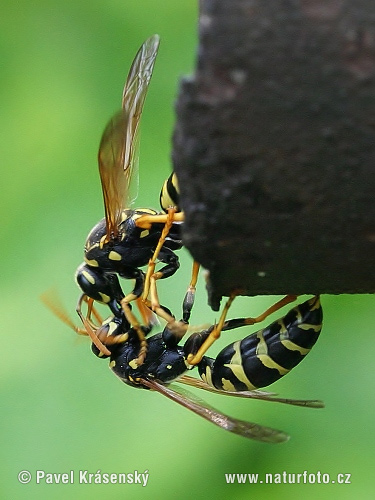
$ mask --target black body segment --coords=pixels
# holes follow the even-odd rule
[[[218,354],[215,360],[205,357],[198,366],[201,377],[208,383],[217,389],[229,391],[245,391],[268,386],[280,378],[302,361],[318,339],[322,324],[322,310],[319,297],[315,297],[295,307],[284,316],[267,327],[252,334],[242,340],[231,343]],[[228,320],[222,330],[227,330],[241,326],[241,320]],[[242,319],[242,327],[247,321]]]

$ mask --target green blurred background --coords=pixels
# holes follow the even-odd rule
[[[158,207],[159,188],[170,170],[170,154],[174,115],[173,107],[180,76],[192,72],[197,44],[197,6],[195,1],[82,0],[17,2],[3,0],[0,19],[1,57],[1,135],[2,170],[1,307],[2,329],[1,396],[1,467],[0,498],[108,498],[274,498],[374,498],[373,473],[375,437],[374,370],[375,330],[375,299],[371,296],[323,297],[325,324],[321,339],[304,363],[271,388],[284,397],[323,399],[327,407],[323,410],[297,408],[257,401],[246,401],[209,395],[205,399],[229,414],[284,430],[293,436],[285,445],[266,445],[230,435],[159,395],[126,387],[112,375],[105,363],[92,355],[87,341],[75,335],[42,305],[38,295],[54,287],[73,316],[79,292],[72,277],[82,258],[83,243],[89,229],[104,215],[96,159],[100,136],[109,117],[119,108],[122,88],[132,58],[142,41],[155,32],[161,35],[161,47],[145,108],[142,126],[139,205]],[[109,472],[149,472],[148,485],[54,485],[18,484],[17,473],[25,469],[59,473],[82,470]],[[351,473],[351,484],[259,485],[225,483],[224,473],[281,473],[285,470],[290,473]],[[162,301],[178,313],[189,277],[191,259],[182,252],[182,270],[160,286]],[[239,298],[230,315],[257,315],[273,298]],[[207,307],[202,277],[194,315],[194,324],[211,323],[217,316]],[[231,340],[250,333],[239,331],[231,334]]]

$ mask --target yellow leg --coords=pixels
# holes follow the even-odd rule
[[[162,307],[159,302],[156,285],[156,281],[151,280],[150,287],[150,292],[151,300],[148,300],[144,303],[151,309],[160,317],[166,321],[168,329],[179,339],[183,337],[187,331],[188,327],[187,323],[183,321],[178,321]]]
[[[146,214],[137,218],[135,221],[136,226],[145,229],[150,229],[153,223],[167,223],[169,214],[150,215]],[[178,212],[173,215],[173,222],[184,222],[184,212]]]
[[[121,301],[122,308],[127,320],[130,324],[135,330],[137,334],[140,343],[140,347],[139,351],[138,356],[134,361],[135,367],[141,366],[143,364],[147,354],[147,341],[141,326],[136,317],[131,310],[129,306],[129,302],[125,301],[128,296]],[[134,294],[129,294],[130,297]],[[138,297],[136,297],[132,300],[134,300]]]
[[[150,307],[140,298],[136,299],[137,307],[142,317],[143,324],[146,325],[157,325],[158,323],[156,316]]]
[[[149,261],[147,270],[145,278],[144,287],[142,298],[145,301],[148,297],[149,292],[150,288],[150,282],[152,276],[155,279],[160,279],[163,275],[160,273],[155,273],[155,267],[158,256],[162,248],[165,243],[165,240],[169,233],[175,217],[176,213],[176,209],[174,207],[170,207],[166,216],[167,218],[158,243],[157,247],[156,247],[152,257]],[[137,219],[136,221],[136,222],[140,219]]]
[[[270,307],[264,312],[260,315],[256,317],[250,317],[246,318],[245,323],[248,325],[250,325],[261,322],[265,319],[271,314],[276,311],[288,304],[295,301],[297,299],[298,295],[286,295],[285,297],[281,299]]]
[[[129,306],[129,303],[138,299],[138,296],[132,293],[130,293],[124,297],[121,301],[121,306],[126,318],[130,324],[135,330],[137,334],[140,344],[140,348],[138,356],[135,361],[136,365],[138,366],[142,365],[146,357],[147,351],[147,342],[143,331],[140,324],[135,316],[132,312]]]
[[[229,298],[226,303],[222,312],[218,323],[212,331],[194,356],[192,353],[187,356],[187,362],[192,365],[195,365],[199,363],[211,345],[219,338],[226,319],[227,314],[230,307],[236,295],[237,294],[232,294]]]
[[[229,309],[236,295],[237,294],[232,294],[228,300],[221,315],[219,322],[203,343],[195,355],[191,354],[187,355],[187,362],[192,365],[196,365],[200,362],[210,346],[219,338]],[[297,295],[287,295],[270,307],[260,315],[256,317],[249,317],[245,319],[245,324],[250,325],[261,322],[274,312],[286,305],[296,300]]]
[[[83,324],[88,336],[89,336],[92,342],[98,349],[101,353],[107,356],[111,356],[111,353],[107,348],[101,341],[96,334],[96,332],[92,327],[92,326],[89,322],[83,315],[80,311],[77,311]]]
[[[95,320],[96,320],[98,325],[102,325],[103,319],[93,305],[95,300],[86,296],[85,297],[84,299],[87,304],[88,309],[87,313],[86,318],[91,321],[91,316],[94,316]]]

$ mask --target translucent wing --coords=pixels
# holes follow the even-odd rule
[[[289,439],[288,435],[281,431],[250,422],[239,420],[219,412],[214,408],[209,406],[204,402],[186,391],[182,393],[179,387],[178,391],[152,380],[141,379],[140,382],[150,388],[164,395],[170,399],[185,407],[221,428],[238,435],[248,438],[264,442],[273,443],[285,442]]]
[[[274,393],[268,393],[270,392],[256,390],[252,391],[225,391],[219,390],[207,384],[203,381],[189,376],[184,375],[178,379],[178,382],[191,386],[205,390],[212,393],[231,396],[269,401],[287,404],[297,406],[316,408],[324,408],[324,403],[319,400],[302,400],[282,398],[277,397]]]
[[[159,44],[159,35],[154,35],[144,42],[134,59],[124,88],[122,102],[122,110],[113,117],[106,127],[101,140],[98,157],[99,168],[105,207],[106,229],[107,240],[118,237],[122,210],[127,207],[130,181],[137,158],[136,152],[137,148],[137,133],[144,102],[151,77]]]

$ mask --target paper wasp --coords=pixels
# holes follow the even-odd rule
[[[145,41],[136,55],[131,67],[123,90],[122,109],[110,121],[104,131],[100,144],[98,157],[99,169],[105,208],[105,218],[98,222],[90,232],[85,243],[84,263],[77,268],[76,280],[84,295],[108,305],[113,315],[118,318],[129,311],[128,304],[142,295],[147,304],[150,283],[162,278],[166,278],[175,273],[179,266],[179,260],[173,251],[182,247],[178,221],[183,221],[183,213],[177,213],[177,207],[162,206],[167,213],[160,213],[148,208],[129,209],[129,187],[137,158],[137,135],[144,102],[152,74],[159,45],[159,37],[155,35]],[[159,304],[154,286],[152,300],[148,302],[151,308],[168,321],[175,319]],[[171,204],[176,204],[177,191],[172,192],[172,187],[178,182],[171,179],[161,198],[165,204],[169,198]],[[125,296],[119,283],[118,276],[127,279],[135,279],[133,291]],[[142,330],[138,328],[138,335],[141,341],[138,363],[144,362],[147,346]],[[155,272],[156,259],[165,264],[159,271]],[[148,270],[146,275],[140,268],[148,264]],[[85,324],[82,312],[79,307],[77,311]],[[102,351],[107,352],[106,348],[102,346]]]
[[[147,337],[148,349],[144,363],[140,366],[137,362],[140,340],[136,331],[130,324],[124,314],[120,317],[112,316],[104,322],[92,304],[92,299],[84,298],[90,309],[90,327],[109,349],[109,355],[104,354],[92,343],[92,349],[95,355],[101,358],[110,358],[110,368],[123,382],[134,387],[148,389],[158,392],[222,428],[238,435],[265,442],[276,443],[285,441],[290,437],[281,431],[228,416],[209,406],[203,401],[173,385],[168,385],[174,381],[218,394],[270,401],[305,407],[321,408],[325,405],[319,400],[298,400],[279,398],[272,393],[255,390],[269,385],[286,374],[302,361],[318,339],[322,323],[322,312],[319,297],[315,296],[290,310],[286,315],[263,329],[251,334],[242,340],[227,345],[214,359],[204,355],[197,365],[201,380],[185,375],[187,371],[195,368],[187,362],[187,354],[199,347],[217,326],[213,325],[207,329],[191,334],[183,346],[179,346],[175,337],[166,326],[162,333]],[[88,335],[88,331],[76,327],[66,314],[51,298],[44,301],[60,318],[78,333]],[[222,331],[235,329],[252,323],[252,318],[239,318],[224,321]],[[140,307],[144,317],[143,334],[148,335],[151,331],[153,324],[149,311],[140,302]]]
[[[260,317],[228,320],[223,315],[219,324],[189,336],[182,348],[178,343],[186,331],[192,305],[198,265],[194,267],[192,281],[183,304],[183,327],[179,335],[171,328],[174,318],[167,309],[158,304],[155,285],[157,279],[169,277],[178,269],[179,263],[174,251],[181,247],[179,222],[184,220],[178,204],[178,184],[174,173],[164,184],[160,199],[164,214],[148,208],[129,209],[129,187],[136,158],[137,134],[141,115],[159,44],[159,37],[154,35],[142,45],[133,62],[124,88],[121,111],[113,117],[105,129],[100,143],[98,161],[106,215],[89,233],[85,246],[85,261],[77,270],[76,279],[83,292],[78,304],[77,310],[83,322],[83,328],[76,327],[54,303],[48,305],[79,334],[89,335],[93,343],[93,351],[100,358],[110,357],[111,370],[126,384],[159,392],[223,428],[243,436],[267,442],[281,442],[287,439],[286,433],[229,417],[186,395],[180,393],[167,385],[175,381],[218,393],[320,408],[323,404],[318,401],[297,401],[279,398],[252,389],[266,386],[281,377],[300,362],[317,339],[321,326],[321,309],[318,297],[297,306],[277,322],[239,342],[230,344],[214,359],[205,356],[206,351],[221,332],[258,322]],[[146,337],[151,331],[153,323],[150,314],[151,309],[167,320],[167,325],[162,333]],[[140,297],[144,301],[138,303],[144,317],[143,326],[138,323],[131,311],[131,302]],[[95,300],[108,305],[112,315],[108,320],[103,321],[93,304]],[[135,279],[135,286],[130,294],[124,295],[118,278]],[[197,367],[202,380],[186,377],[185,371]],[[165,265],[155,273],[156,258]],[[82,303],[87,303],[87,314],[83,314]],[[289,296],[281,303],[286,304],[295,298]],[[146,265],[148,269],[146,275],[140,268]],[[151,302],[147,297],[151,289]]]

